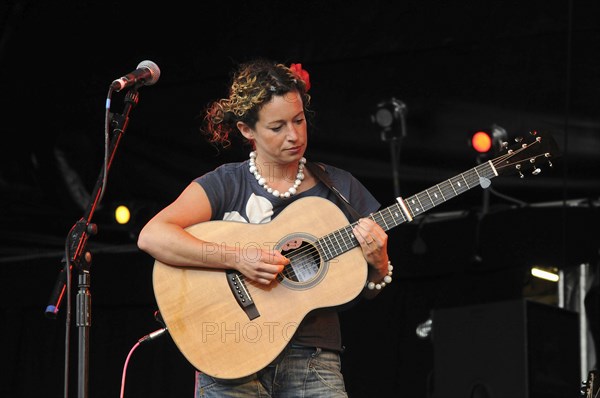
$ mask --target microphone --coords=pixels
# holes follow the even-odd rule
[[[147,86],[155,84],[158,80],[160,76],[160,69],[153,61],[145,60],[140,62],[136,70],[112,82],[110,87],[118,92],[125,88],[139,83]]]

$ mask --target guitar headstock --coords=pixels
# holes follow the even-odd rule
[[[517,144],[513,147],[505,146],[506,153],[492,160],[490,160],[499,174],[510,173],[518,174],[523,179],[526,173],[534,175],[539,174],[544,166],[553,167],[552,159],[560,156],[558,146],[552,136],[548,134],[543,134],[534,131],[525,139],[516,139]]]

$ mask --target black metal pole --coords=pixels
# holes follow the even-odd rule
[[[396,198],[400,197],[400,182],[399,169],[400,147],[400,139],[394,138],[389,141],[390,143],[391,154],[392,168],[393,184],[394,188],[394,197]]]
[[[89,366],[89,333],[91,325],[91,298],[90,281],[91,277],[88,266],[79,270],[78,282],[79,286],[76,309],[77,323],[76,325],[79,329],[78,398],[88,398]],[[97,181],[95,189],[94,200],[88,210],[88,224],[92,217],[94,210],[100,202],[102,192],[103,180],[110,169],[118,146],[128,124],[130,110],[137,104],[139,97],[136,86],[126,94],[125,105],[123,114],[112,115],[111,130],[112,138],[109,151],[109,158],[105,172],[105,174],[101,173]],[[85,252],[84,259],[84,263],[89,265],[91,261],[91,253]]]

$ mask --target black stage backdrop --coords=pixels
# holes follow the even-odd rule
[[[138,229],[152,214],[175,198],[190,180],[224,162],[247,159],[247,147],[218,152],[206,142],[197,129],[202,108],[209,100],[224,96],[229,72],[237,62],[262,55],[287,63],[300,62],[311,74],[315,123],[310,129],[309,160],[322,161],[347,169],[363,182],[385,207],[395,201],[391,148],[370,118],[380,102],[395,98],[407,104],[405,137],[401,141],[398,172],[401,196],[408,197],[475,166],[479,160],[466,141],[473,131],[500,125],[511,140],[537,129],[555,137],[562,156],[543,166],[540,176],[494,178],[491,191],[476,188],[409,223],[390,231],[389,250],[395,267],[394,280],[375,301],[361,302],[342,313],[345,348],[343,365],[350,397],[434,397],[434,340],[417,338],[415,330],[438,309],[485,304],[541,295],[543,300],[556,299],[556,286],[540,288],[528,273],[532,263],[570,270],[585,262],[597,268],[599,243],[600,151],[599,91],[600,3],[570,0],[450,2],[426,1],[205,2],[194,6],[174,1],[153,6],[120,1],[81,1],[45,2],[10,0],[0,4],[0,134],[3,138],[0,174],[0,331],[3,343],[0,359],[0,397],[63,397],[66,306],[54,321],[43,314],[60,269],[66,234],[85,211],[102,165],[106,92],[111,81],[135,69],[142,60],[153,60],[162,70],[157,84],[142,88],[109,174],[107,191],[92,221],[98,224],[98,235],[90,237],[92,296],[88,390],[91,398],[119,396],[125,360],[137,340],[160,327],[154,316],[156,309],[152,288],[152,259],[134,247]],[[194,371],[167,335],[139,346],[131,355],[124,397],[192,397]],[[69,396],[77,396],[79,339],[72,302]],[[131,205],[135,216],[130,227],[117,227],[110,214],[118,202]],[[113,95],[111,112],[122,113],[125,92]]]

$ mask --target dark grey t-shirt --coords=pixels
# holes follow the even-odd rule
[[[266,192],[249,171],[248,161],[236,163],[226,163],[194,180],[205,189],[211,205],[213,220],[226,220],[259,224],[271,221],[288,205],[301,198],[309,196],[316,196],[328,199],[340,207],[348,219],[354,221],[347,210],[334,193],[321,182],[310,189],[286,199],[278,198]],[[319,309],[308,314],[301,323],[293,339],[294,344],[318,347],[340,351],[342,346],[339,319],[336,311],[332,309]],[[367,215],[379,209],[380,204],[364,186],[348,172],[332,166],[324,165],[333,186],[337,188],[359,214]]]

